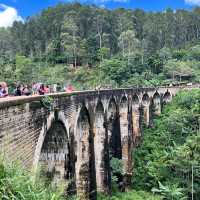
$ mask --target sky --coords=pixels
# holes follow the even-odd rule
[[[74,0],[0,0],[0,27],[7,27],[12,25],[14,21],[23,21],[29,16],[36,15],[34,14],[40,13],[41,10],[50,6],[53,6],[60,2],[70,2]],[[147,11],[162,11],[166,9],[167,8],[171,8],[175,10],[180,8],[183,9],[190,9],[195,6],[200,6],[200,0],[76,0],[76,2],[78,1],[82,3],[90,3],[94,4],[111,9],[122,7],[125,8],[129,8],[133,9],[135,8],[139,8],[143,9]]]

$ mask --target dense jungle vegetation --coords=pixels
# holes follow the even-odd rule
[[[176,10],[176,12],[170,9],[160,12],[148,12],[138,9],[135,10],[121,9],[110,10],[92,5],[82,5],[78,3],[71,4],[59,4],[55,7],[50,7],[37,15],[27,18],[24,23],[20,22],[15,22],[11,28],[0,28],[0,81],[5,81],[11,84],[15,81],[26,83],[41,81],[48,84],[72,82],[77,89],[93,88],[98,85],[117,87],[117,86],[150,85],[158,85],[172,82],[183,81],[191,81],[195,82],[200,80],[200,66],[199,62],[200,58],[200,8],[196,8],[191,11],[183,10]]]
[[[189,92],[184,91],[175,96],[170,104],[165,106],[161,115],[154,122],[154,127],[149,129],[145,129],[144,132],[142,145],[134,152],[135,166],[135,175],[133,178],[133,183],[135,189],[142,189],[163,195],[167,199],[171,200],[172,199],[176,200],[191,199],[192,185],[192,167],[193,169],[194,199],[199,199],[200,195],[200,152],[200,90],[194,90]]]

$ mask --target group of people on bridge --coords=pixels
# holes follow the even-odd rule
[[[45,95],[45,94],[57,92],[57,90],[54,86],[53,90],[50,85],[46,85],[42,83],[34,83],[30,86],[25,84],[16,84],[14,85],[14,89],[9,92],[9,90],[8,86],[6,82],[0,82],[0,98],[4,98],[9,96],[23,96],[40,95]],[[65,92],[70,93],[73,91],[74,91],[74,87],[70,84],[67,86],[63,88],[65,89],[61,90],[61,91]]]

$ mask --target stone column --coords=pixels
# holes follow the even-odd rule
[[[109,169],[110,171],[109,158],[108,139],[108,137],[104,121],[104,116],[103,107],[102,110],[97,110],[96,113],[94,125],[94,141],[95,157],[96,177],[97,187],[97,191],[104,192],[102,193],[110,194],[110,181],[109,174],[110,176]]]
[[[141,123],[140,125],[141,121],[140,118],[141,116],[140,109],[139,105],[133,105],[132,108],[132,119],[133,135],[133,140],[136,145],[139,143],[141,136]]]
[[[147,127],[149,127],[150,123],[150,103],[146,104],[144,104],[143,107],[143,112],[144,122]]]
[[[122,149],[122,154],[123,172],[124,176],[123,178],[123,182],[125,190],[128,190],[131,184],[132,170],[132,165],[131,146],[131,138],[129,134],[129,130],[128,111],[128,106],[126,101],[125,103],[121,104],[120,107],[120,129],[121,133]]]
[[[77,151],[76,168],[76,180],[77,196],[82,200],[95,200],[96,198],[96,180],[95,173],[94,158],[94,154],[93,150],[94,146],[92,133],[89,121],[89,119],[86,113],[86,109],[84,109],[82,114],[82,111],[78,120],[78,122],[76,134],[77,148],[76,153]]]

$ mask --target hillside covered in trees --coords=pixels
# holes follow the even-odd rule
[[[158,85],[171,82],[184,81],[200,81],[200,8],[196,7],[193,11],[181,10],[172,11],[170,8],[162,12],[147,12],[138,9],[134,10],[122,9],[109,10],[105,8],[100,8],[93,5],[82,5],[78,3],[71,4],[59,4],[55,7],[50,7],[37,15],[29,17],[24,23],[20,22],[15,22],[11,28],[0,28],[0,56],[1,80],[10,83],[14,80],[27,83],[38,81],[46,83],[66,83],[66,81],[70,81],[79,89],[93,88],[98,85],[124,86],[143,85]]]

